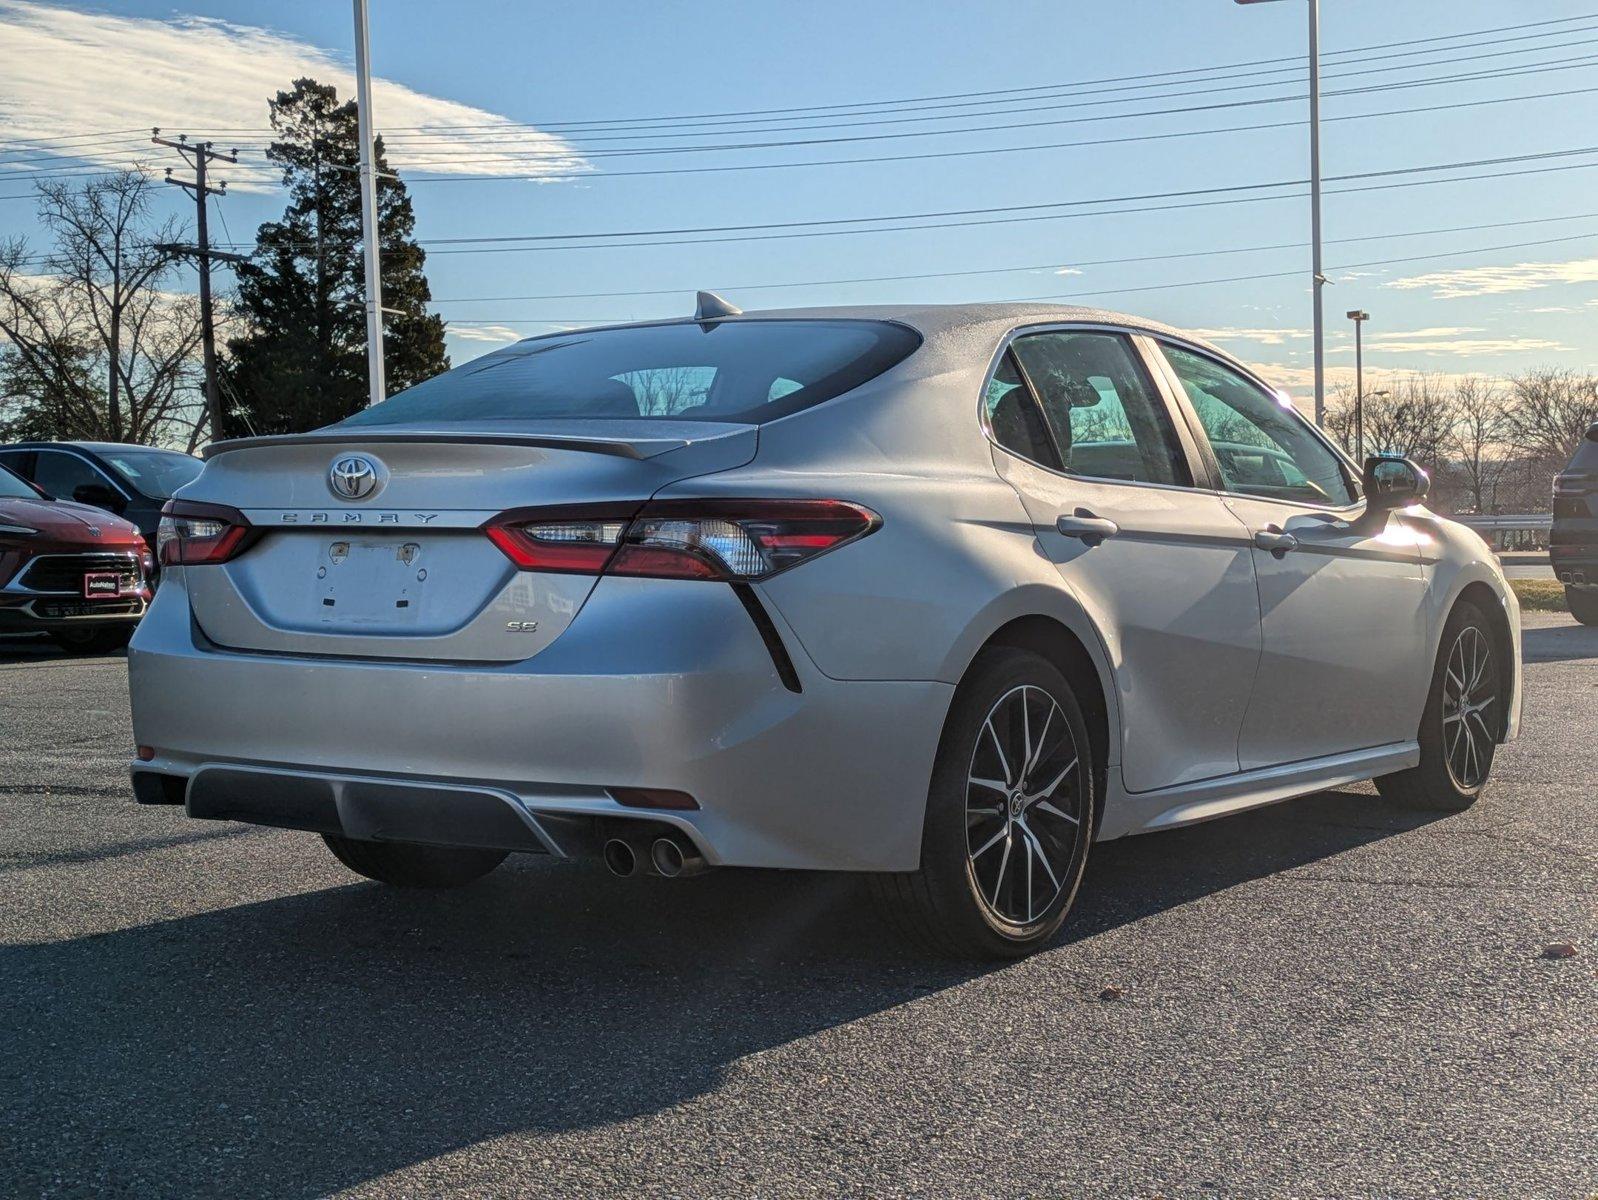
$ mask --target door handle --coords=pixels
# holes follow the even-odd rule
[[[1120,532],[1120,526],[1113,520],[1096,516],[1086,509],[1079,509],[1074,513],[1057,517],[1056,530],[1064,536],[1078,539],[1090,546],[1095,546]]]
[[[1278,559],[1299,546],[1297,537],[1273,525],[1257,531],[1253,538],[1254,545],[1260,549],[1271,552]]]

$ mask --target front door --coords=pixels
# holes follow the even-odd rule
[[[1414,739],[1431,673],[1427,653],[1425,591],[1419,538],[1398,513],[1367,520],[1346,464],[1296,411],[1247,377],[1195,350],[1166,343],[1161,349],[1212,452],[1225,503],[1250,534],[1260,600],[1263,652],[1237,749],[1241,768],[1250,770]]]
[[[1138,346],[1117,331],[1062,329],[1023,334],[1014,340],[989,384],[986,403],[998,471],[1021,495],[1042,550],[1055,562],[1067,588],[1098,623],[1114,668],[1122,730],[1121,773],[1127,792],[1143,792],[1238,772],[1237,744],[1261,650],[1258,601],[1248,536],[1217,495],[1193,487],[1191,438],[1180,436],[1149,376]]]

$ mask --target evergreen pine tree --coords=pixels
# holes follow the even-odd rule
[[[364,407],[368,398],[357,113],[353,99],[340,105],[334,87],[301,78],[269,104],[275,138],[266,155],[281,168],[290,199],[282,220],[261,225],[254,256],[238,268],[238,317],[243,332],[229,339],[224,381],[229,436],[297,432],[332,423]],[[386,386],[390,395],[448,369],[443,319],[425,312],[430,292],[423,268],[426,253],[414,242],[414,213],[404,185],[389,172],[380,137],[375,150],[384,308],[399,310],[385,321]]]

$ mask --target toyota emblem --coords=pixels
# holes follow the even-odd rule
[[[328,485],[333,494],[341,499],[353,501],[366,499],[376,494],[386,481],[388,472],[381,462],[365,455],[353,454],[341,456],[334,461],[329,470]]]

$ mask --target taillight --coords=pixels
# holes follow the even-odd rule
[[[173,500],[164,505],[157,532],[157,555],[162,565],[199,565],[225,562],[242,552],[258,532],[239,511],[228,506]]]
[[[681,500],[658,501],[644,506],[629,521],[613,509],[568,511],[522,510],[504,514],[484,526],[485,532],[520,569],[528,570],[738,582],[762,580],[869,533],[882,523],[875,513],[856,505],[834,500]]]

